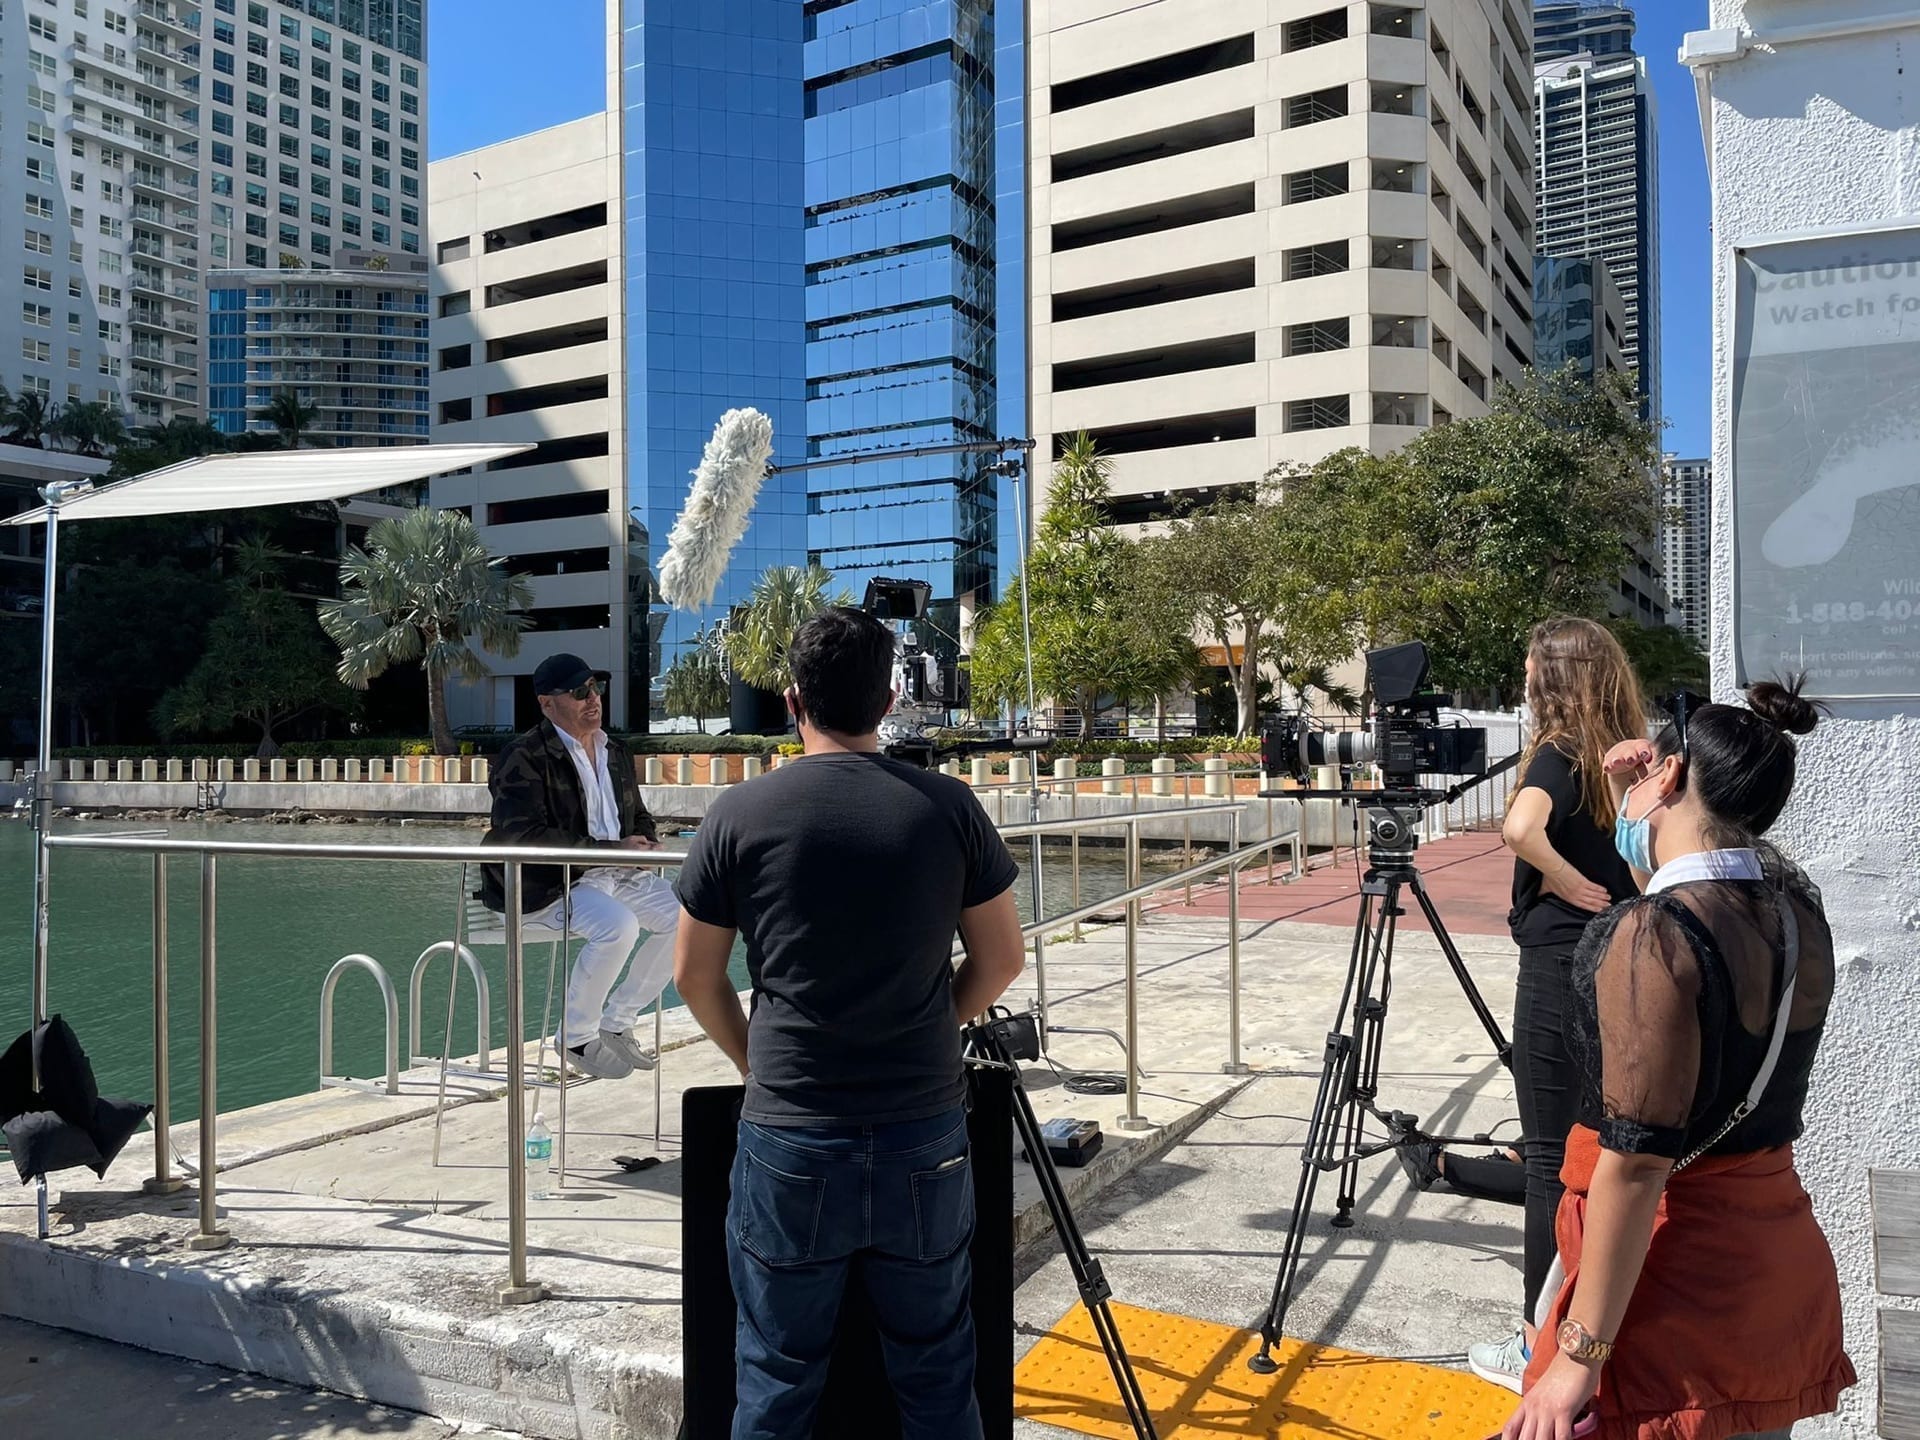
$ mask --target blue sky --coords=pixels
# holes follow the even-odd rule
[[[579,117],[598,109],[604,89],[602,0],[544,0],[538,24],[527,24],[525,0],[432,0],[429,31],[429,135],[433,157],[449,155]],[[1665,448],[1688,457],[1708,454],[1711,347],[1708,197],[1704,158],[1691,78],[1676,58],[1684,32],[1707,26],[1707,0],[1648,0],[1638,6],[1640,52],[1649,59],[1659,111],[1664,406],[1670,421]]]

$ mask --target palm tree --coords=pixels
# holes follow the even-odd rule
[[[319,605],[321,628],[341,649],[338,678],[360,690],[394,663],[421,662],[426,675],[433,742],[438,754],[453,754],[455,747],[447,715],[446,680],[451,671],[476,680],[490,673],[474,642],[502,658],[515,655],[532,618],[525,613],[534,595],[525,575],[508,575],[487,550],[471,520],[460,512],[419,508],[374,524],[365,549],[350,546],[341,563],[342,597]]]
[[[121,414],[100,402],[77,402],[67,405],[50,428],[53,434],[69,443],[78,455],[99,458],[108,450],[116,450],[129,439],[127,429]]]
[[[28,391],[10,399],[0,420],[7,430],[7,438],[12,443],[32,448],[44,448],[44,439],[54,428],[59,417],[59,408],[38,392]]]
[[[299,448],[302,435],[311,428],[318,417],[317,407],[303,403],[293,393],[281,392],[274,396],[266,408],[254,412],[253,418],[271,423],[279,432],[283,445],[287,448]]]
[[[749,685],[778,695],[793,683],[786,655],[796,629],[808,619],[830,605],[852,605],[852,596],[844,591],[829,595],[833,576],[816,563],[805,566],[771,566],[755,583],[748,602],[738,616],[726,638],[726,656],[738,676]]]

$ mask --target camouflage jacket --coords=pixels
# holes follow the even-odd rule
[[[577,769],[563,740],[551,722],[545,719],[512,742],[494,764],[490,780],[491,822],[482,844],[553,847],[616,848],[612,843],[590,839],[587,806]],[[657,839],[656,823],[641,801],[631,752],[618,739],[607,736],[607,763],[619,814],[620,835]],[[533,865],[523,869],[522,913],[531,914],[557,901],[565,890],[562,867]],[[505,911],[503,866],[484,866],[480,898],[491,910]]]

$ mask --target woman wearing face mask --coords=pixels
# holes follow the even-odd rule
[[[1613,846],[1614,802],[1602,765],[1608,750],[1622,741],[1646,735],[1645,712],[1634,672],[1617,639],[1604,627],[1588,619],[1558,617],[1533,627],[1525,668],[1532,734],[1502,834],[1515,856],[1510,931],[1521,952],[1515,1005],[1513,1070],[1521,1125],[1524,1173],[1510,1159],[1438,1154],[1438,1146],[1416,1142],[1399,1148],[1400,1160],[1422,1189],[1444,1177],[1456,1191],[1495,1198],[1506,1188],[1523,1189],[1525,1212],[1523,1316],[1530,1319],[1554,1256],[1554,1222],[1565,1137],[1575,1121],[1576,1071],[1567,1047],[1565,1018],[1571,958],[1588,921],[1612,903],[1636,893],[1632,878]],[[1534,1335],[1527,1327],[1502,1340],[1472,1345],[1467,1355],[1474,1372],[1518,1392]]]
[[[1832,1257],[1792,1163],[1813,1064],[1833,989],[1833,945],[1819,895],[1805,875],[1760,840],[1785,807],[1795,781],[1795,735],[1810,732],[1818,716],[1795,686],[1756,684],[1745,708],[1713,704],[1679,715],[1655,743],[1627,742],[1607,757],[1619,799],[1615,839],[1624,858],[1647,877],[1644,896],[1616,907],[1586,932],[1574,964],[1573,1040],[1581,1071],[1580,1123],[1569,1139],[1558,1228],[1560,1283],[1527,1374],[1526,1397],[1503,1433],[1507,1440],[1566,1440],[1581,1419],[1599,1440],[1723,1440],[1729,1436],[1786,1437],[1797,1419],[1829,1412],[1855,1377],[1843,1351],[1838,1283]]]

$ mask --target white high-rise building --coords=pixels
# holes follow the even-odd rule
[[[480,471],[437,477],[429,483],[432,506],[465,510],[507,569],[533,577],[532,627],[515,658],[494,658],[488,679],[457,684],[448,695],[455,725],[524,727],[538,718],[529,678],[542,658],[566,650],[611,673],[609,722],[620,727],[646,715],[644,688],[634,695],[634,646],[645,644],[647,547],[629,521],[623,408],[619,116],[603,113],[434,163],[431,235],[432,439],[443,442],[532,442],[536,448]]]
[[[1531,33],[1513,0],[1432,0],[1424,5],[1313,0],[1032,0],[1031,90],[1033,427],[1044,453],[1084,429],[1114,458],[1115,518],[1149,522],[1169,512],[1168,492],[1250,485],[1282,461],[1310,462],[1347,445],[1390,451],[1433,423],[1484,412],[1494,380],[1515,376],[1533,360]]]
[[[0,8],[0,253],[10,258],[0,265],[0,382],[60,404],[98,400],[146,426],[207,410],[205,274],[211,268],[328,265],[345,249],[422,252],[425,198],[423,0],[10,0]]]
[[[1711,528],[1711,461],[1705,458],[1683,459],[1668,455],[1665,462],[1663,503],[1669,513],[1663,522],[1661,540],[1666,582],[1671,599],[1670,622],[1692,635],[1704,648],[1710,641]]]

